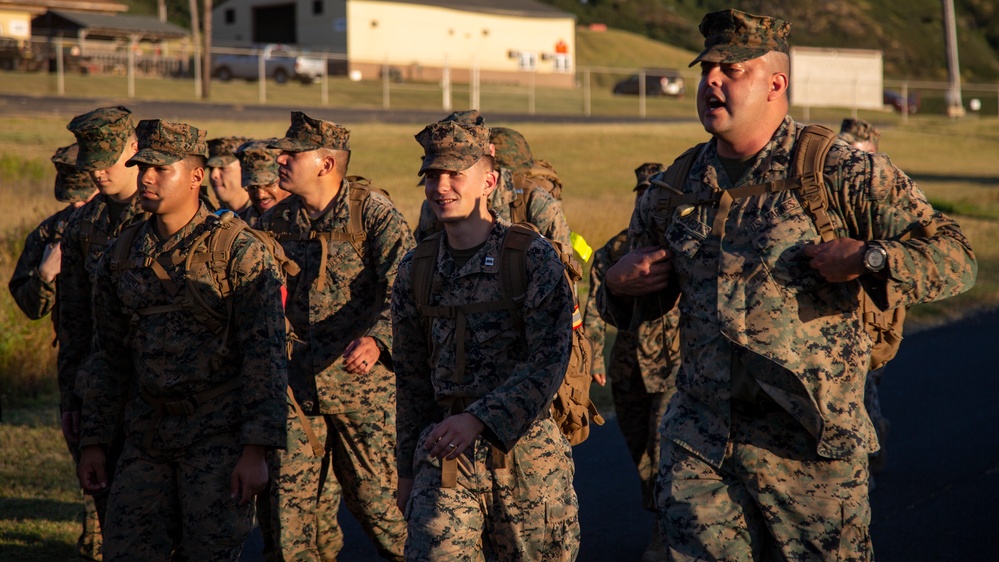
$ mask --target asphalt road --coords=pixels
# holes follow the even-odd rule
[[[889,366],[881,387],[882,407],[893,425],[886,444],[888,464],[871,495],[873,514],[871,530],[878,562],[999,561],[999,350],[999,310],[948,326],[924,331],[906,338],[898,357]],[[640,509],[639,485],[615,421],[610,419],[606,425],[595,429],[589,440],[574,449],[582,535],[580,562],[638,561],[653,528],[653,515]],[[340,511],[347,542],[339,562],[363,562],[378,560],[374,550],[346,509]],[[259,535],[252,536],[241,560],[261,561]]]

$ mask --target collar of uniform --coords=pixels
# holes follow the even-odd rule
[[[494,211],[490,210],[494,222],[488,238],[480,250],[459,270],[455,274],[455,278],[478,273],[495,274],[499,271],[503,237],[510,224],[498,218]],[[442,245],[447,243],[445,231],[441,241]],[[449,254],[446,260],[453,262]]]
[[[153,216],[148,220],[145,227],[147,236],[146,240],[152,239],[154,245],[150,247],[143,246],[143,250],[148,256],[153,257],[165,253],[171,252],[178,248],[184,251],[196,250],[190,247],[198,236],[203,232],[204,224],[212,214],[207,209],[203,202],[199,202],[199,207],[192,219],[176,233],[168,238],[161,241],[153,229],[155,228],[155,221]]]

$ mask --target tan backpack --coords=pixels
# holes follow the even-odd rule
[[[500,267],[503,298],[495,301],[471,303],[457,307],[430,306],[433,287],[433,274],[438,255],[440,233],[435,233],[419,243],[414,253],[413,270],[414,299],[421,314],[426,317],[459,318],[467,314],[501,310],[509,310],[522,331],[523,325],[521,313],[527,286],[527,251],[533,241],[541,236],[535,226],[525,223],[511,226],[504,238],[500,258]],[[582,321],[575,292],[575,284],[582,276],[581,266],[572,258],[571,249],[567,251],[559,242],[548,240],[557,251],[565,267],[565,274],[573,290],[574,297],[572,351],[567,371],[551,405],[551,415],[572,446],[587,440],[591,424],[603,425],[604,421],[589,397],[591,379],[592,351],[589,341],[582,332]],[[457,330],[456,335],[456,354],[455,377],[460,380],[464,375],[464,330]]]
[[[803,208],[811,219],[823,242],[838,238],[828,211],[830,205],[824,183],[823,170],[828,153],[837,136],[834,131],[819,125],[806,126],[796,143],[792,172],[789,177],[769,183],[745,186],[704,194],[682,193],[672,186],[682,186],[689,174],[694,162],[706,143],[702,143],[686,151],[658,178],[651,182],[663,188],[656,209],[656,215],[662,217],[672,216],[673,210],[682,205],[696,205],[714,204],[719,206],[719,216],[723,220],[732,201],[746,197],[785,190],[793,190],[798,196]],[[869,371],[879,369],[895,357],[901,342],[906,309],[902,307],[881,311],[864,289],[858,292],[859,306],[866,329],[873,343]],[[932,224],[920,228],[920,236],[932,236],[936,227]],[[910,230],[898,239],[905,241],[914,235]]]

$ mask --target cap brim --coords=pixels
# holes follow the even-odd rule
[[[243,175],[241,178],[241,183],[245,189],[246,188],[261,186],[270,185],[279,181],[279,178],[277,174],[272,172],[266,172],[264,173],[256,173],[248,175]]]
[[[269,144],[268,147],[290,152],[304,152],[318,149],[320,146],[307,142],[286,137]]]
[[[425,157],[417,175],[423,175],[429,170],[443,170],[456,172],[465,170],[473,166],[482,156],[466,155],[440,154],[442,155],[429,156]]]
[[[131,167],[140,164],[145,164],[157,166],[170,165],[183,159],[184,157],[152,150],[148,148],[141,150],[137,153],[126,162],[126,167]]]
[[[743,47],[727,44],[725,45],[714,45],[705,49],[687,66],[689,68],[702,61],[729,64],[748,61],[763,56],[771,50],[766,48],[755,48]]]
[[[220,155],[218,156],[214,156],[209,158],[206,163],[206,167],[223,167],[227,166],[233,162],[237,161],[237,157],[230,155]]]
[[[108,151],[88,151],[81,148],[79,152],[76,164],[77,170],[82,172],[86,172],[106,169],[112,167],[118,160],[121,157],[122,149],[113,151],[113,158]]]

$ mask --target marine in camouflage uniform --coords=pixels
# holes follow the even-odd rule
[[[879,393],[879,386],[886,367],[882,367],[869,372],[866,378],[864,398],[865,407],[874,427],[881,449],[869,455],[870,467],[872,475],[870,488],[874,489],[874,482],[873,475],[883,470],[886,462],[885,440],[890,429],[890,423],[884,414],[880,404]],[[855,148],[876,154],[879,150],[880,130],[870,123],[862,119],[844,118],[841,124],[839,137]]]
[[[679,367],[678,312],[675,308],[665,316],[639,325],[636,331],[619,330],[610,351],[609,370],[612,394],[618,423],[641,480],[643,508],[655,511],[654,485],[658,468],[660,444],[657,430],[667,404],[675,389],[675,376]],[[605,373],[604,347],[606,326],[595,305],[595,296],[603,282],[605,271],[629,251],[627,230],[623,230],[595,252],[590,271],[590,298],[584,317],[584,329],[593,346],[593,373],[595,378]],[[635,188],[636,198],[640,198],[649,184],[649,178],[664,169],[661,163],[647,163],[636,169],[637,183]]]
[[[236,154],[237,148],[253,139],[240,136],[228,136],[208,140],[208,153],[207,170],[211,187],[219,208],[231,210],[246,222],[250,224],[248,219],[253,207],[245,186],[242,182],[241,164]]]
[[[62,259],[57,295],[58,319],[58,375],[63,433],[72,447],[79,439],[79,414],[88,376],[85,366],[90,351],[93,334],[92,281],[108,243],[130,224],[149,217],[140,207],[137,196],[137,171],[124,165],[137,149],[132,113],[126,108],[119,106],[96,109],[74,118],[67,127],[76,137],[78,146],[77,169],[88,172],[101,192],[72,215],[66,227],[61,245]],[[124,436],[119,434],[107,452],[110,478]],[[95,497],[96,508],[102,523],[105,519],[107,492],[96,492]]]
[[[507,222],[511,222],[513,214],[511,207],[515,205],[526,205],[526,222],[534,224],[545,237],[563,243],[567,248],[572,247],[569,229],[560,202],[547,191],[543,186],[530,190],[527,200],[522,197],[522,190],[515,186],[514,170],[499,164],[500,160],[496,158],[497,170],[500,174],[499,183],[490,196],[488,203],[490,209],[494,210],[499,218]],[[418,225],[414,234],[418,242],[441,228],[427,201],[422,204]],[[454,112],[442,121],[456,121],[481,127],[485,122],[478,111],[473,110],[466,112]],[[496,149],[490,144],[491,152]]]
[[[263,214],[258,227],[276,234],[288,256],[300,266],[303,272],[288,280],[287,316],[301,344],[294,347],[288,373],[292,390],[310,419],[317,438],[325,441],[326,457],[316,458],[308,447],[289,445],[289,453],[280,459],[274,485],[280,520],[274,522],[279,534],[275,540],[286,560],[335,560],[344,540],[336,521],[341,492],[347,506],[384,558],[401,560],[406,528],[402,515],[395,507],[395,385],[390,354],[392,337],[388,300],[400,260],[414,245],[407,223],[388,198],[372,190],[359,206],[361,217],[352,217],[351,195],[364,190],[345,179],[349,154],[349,131],[332,122],[314,119],[295,111],[286,136],[271,145],[280,150],[281,187],[294,194]],[[359,219],[363,236],[344,241],[353,219]]]
[[[573,296],[561,262],[550,244],[538,237],[527,252],[527,288],[523,302],[521,329],[509,310],[469,313],[463,319],[423,316],[414,298],[414,257],[411,252],[401,263],[392,298],[398,414],[399,503],[406,510],[409,527],[406,560],[574,560],[579,548],[578,504],[572,484],[574,469],[570,445],[549,416],[550,403],[564,376],[571,352]],[[484,199],[497,183],[488,154],[488,133],[483,126],[438,121],[416,135],[426,154],[420,171],[427,174],[426,195],[445,224],[433,269],[431,306],[459,306],[502,298],[500,249],[510,225],[485,208]],[[456,461],[457,471],[453,484],[444,478],[441,467],[445,458]]]
[[[45,220],[27,236],[24,246],[8,285],[14,300],[22,311],[31,319],[37,320],[55,310],[57,279],[61,265],[61,240],[70,217],[74,211],[81,207],[97,193],[96,185],[87,173],[76,170],[78,146],[75,144],[58,149],[51,159],[56,169],[54,192],[57,200],[68,204],[65,208]],[[101,560],[101,540],[99,523],[93,498],[87,494],[84,498],[83,528],[77,542],[77,555],[84,560]],[[78,442],[66,442],[74,459],[78,460]],[[58,328],[57,314],[52,314],[53,327]]]
[[[248,193],[251,204],[244,212],[240,213],[240,217],[254,228],[257,224],[261,215],[291,194],[280,188],[279,183],[277,158],[281,150],[269,147],[278,139],[266,139],[249,141],[239,146],[235,152],[240,164],[242,186]]]
[[[104,450],[114,437],[119,418],[123,418],[127,437],[110,496],[105,534],[105,560],[238,560],[243,543],[254,524],[252,497],[267,483],[266,450],[285,446],[286,388],[285,330],[281,297],[282,280],[275,259],[249,230],[238,231],[226,253],[210,243],[223,229],[243,226],[231,214],[220,220],[208,212],[198,198],[206,158],[205,133],[185,124],[144,119],[137,127],[139,150],[127,163],[139,168],[142,206],[155,217],[131,227],[110,247],[97,268],[94,300],[96,339],[89,384],[83,403],[80,480],[90,490],[104,486]],[[185,263],[193,251],[190,269]]]
[[[661,426],[663,441],[657,500],[660,527],[673,560],[835,559],[868,561],[872,556],[867,454],[879,448],[862,400],[872,345],[859,312],[858,293],[862,284],[883,310],[949,297],[972,287],[978,269],[974,255],[956,223],[930,206],[919,188],[884,155],[863,152],[834,142],[823,169],[833,225],[839,237],[824,243],[794,190],[779,190],[742,197],[726,197],[728,189],[785,179],[803,128],[787,116],[788,23],[728,9],[706,15],[699,27],[706,38],[697,103],[700,119],[713,138],[698,152],[689,173],[667,189],[654,182],[635,210],[629,230],[633,250],[608,271],[597,301],[606,320],[630,328],[667,311],[679,297],[682,364],[675,392]],[[679,195],[675,192],[719,195],[719,205],[657,205]],[[899,242],[900,234],[933,223],[936,234]],[[876,255],[886,258],[877,269]]]

